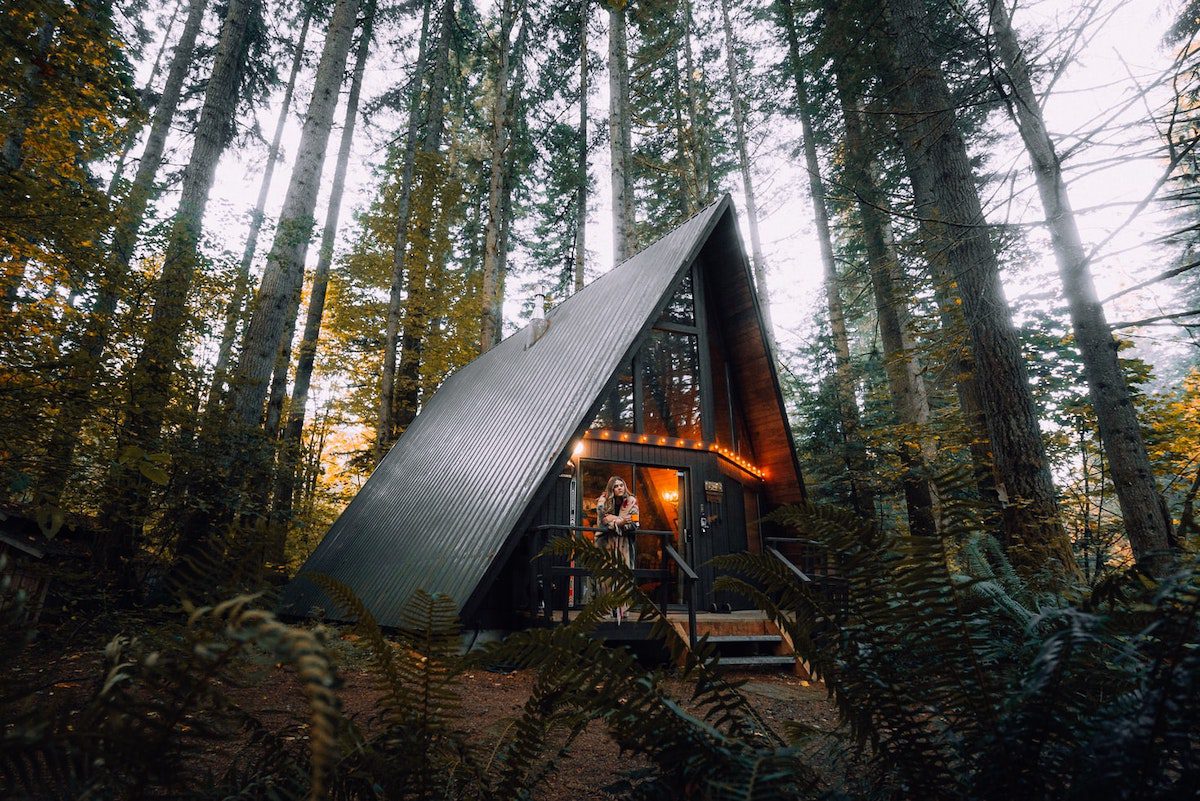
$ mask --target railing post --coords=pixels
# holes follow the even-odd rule
[[[689,576],[684,578],[688,600],[688,625],[689,645],[690,649],[694,650],[697,638],[695,583]]]
[[[542,555],[538,560],[542,595],[544,604],[543,609],[544,622],[548,625],[552,625],[552,606],[553,602],[551,561],[549,556]],[[543,550],[549,535],[541,535],[539,539],[539,552]]]
[[[660,551],[661,555],[660,566],[661,574],[659,591],[660,611],[665,619],[668,613],[669,597],[669,582],[670,578],[669,559],[669,554],[667,550],[668,540],[664,537],[660,537]]]

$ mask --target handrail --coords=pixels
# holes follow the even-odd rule
[[[764,538],[764,542],[797,543],[825,548],[825,544],[814,540],[798,537],[790,537],[770,536]]]
[[[634,578],[659,579],[661,583],[660,612],[665,619],[667,612],[667,582],[670,576],[667,559],[673,560],[677,565],[684,584],[688,615],[688,633],[690,647],[694,648],[697,638],[695,589],[700,577],[672,545],[671,540],[676,536],[675,532],[639,529],[634,534],[658,536],[663,538],[663,563],[660,569],[631,569]],[[566,565],[547,565],[545,570],[539,568],[538,575],[554,576],[581,577],[592,574],[590,570]],[[562,524],[542,524],[532,527],[533,531],[608,532],[612,529],[590,526],[577,526]],[[547,594],[543,612],[547,622],[551,622],[553,615]],[[564,625],[568,620],[569,605],[564,604],[562,612]]]
[[[533,528],[537,531],[556,530],[568,531],[589,532],[604,533],[611,532],[612,528],[589,526],[574,526],[562,524],[542,524]],[[639,535],[649,535],[673,538],[676,533],[669,531],[651,530],[638,528],[629,533]]]
[[[774,557],[783,563],[786,568],[798,579],[803,582],[812,582],[812,579],[806,574],[779,550],[768,545],[765,550]],[[768,538],[769,541],[778,538]]]
[[[672,545],[666,543],[665,548],[667,553],[676,563],[684,573],[687,578],[692,581],[699,581],[698,575],[676,550]]]
[[[697,634],[695,592],[695,587],[699,577],[693,569],[683,558],[669,542],[664,542],[664,552],[675,562],[684,578],[685,590],[687,598],[689,649],[694,649],[697,641]]]

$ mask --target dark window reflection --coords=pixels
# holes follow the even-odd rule
[[[622,431],[634,431],[635,425],[632,370],[629,365],[625,365],[618,375],[615,385],[611,386],[603,397],[603,405],[589,428],[593,429],[604,429]]]
[[[668,304],[662,315],[661,319],[685,325],[695,325],[694,300],[694,294],[690,270],[684,277],[677,291]]]
[[[701,438],[700,412],[699,363],[696,336],[655,330],[641,352],[642,402],[645,434],[696,439]]]

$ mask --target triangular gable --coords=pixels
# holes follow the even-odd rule
[[[341,515],[300,571],[328,575],[349,586],[383,626],[397,624],[405,601],[419,588],[455,598],[461,609],[505,550],[505,543],[558,459],[587,421],[599,395],[660,312],[678,275],[694,259],[723,214],[733,215],[727,195],[557,306],[548,316],[549,328],[531,348],[524,329],[449,376]],[[332,611],[329,600],[311,583],[299,578],[286,586],[280,608],[287,613],[306,614],[316,606]]]

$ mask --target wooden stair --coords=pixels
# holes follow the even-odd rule
[[[793,670],[797,676],[808,679],[809,675],[802,662],[795,655],[789,639],[765,614],[756,610],[728,613],[708,613],[697,615],[696,626],[697,639],[707,635],[709,643],[716,648],[722,668],[741,670]],[[683,638],[687,640],[687,621],[671,619],[671,624]]]

